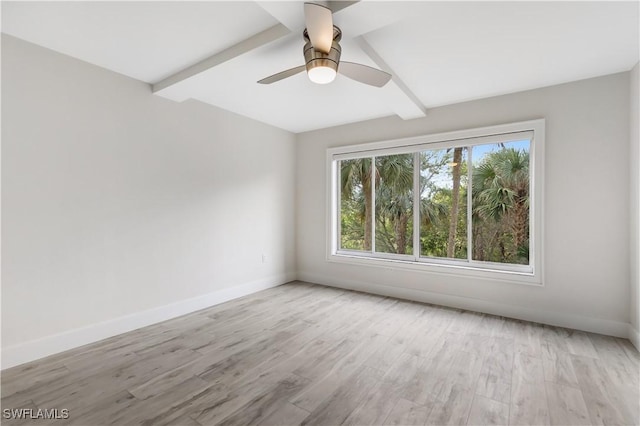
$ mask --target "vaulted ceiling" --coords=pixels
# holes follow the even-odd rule
[[[196,99],[293,132],[300,132],[395,114],[407,120],[428,115],[428,108],[630,70],[639,60],[639,2],[403,2],[397,1],[323,2],[334,10],[334,24],[343,29],[342,60],[358,62],[392,72],[394,78],[384,88],[368,87],[340,75],[329,85],[312,84],[304,73],[270,85],[256,84],[261,78],[304,63],[302,52],[304,21],[303,2],[10,2],[2,1],[2,32],[151,84],[153,94],[177,101]]]

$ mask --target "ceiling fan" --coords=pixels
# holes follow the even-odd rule
[[[340,60],[341,52],[340,42],[342,35],[341,29],[333,25],[332,11],[324,6],[312,3],[304,3],[304,10],[306,27],[303,32],[303,36],[306,43],[303,48],[305,64],[300,66],[283,71],[257,81],[261,84],[270,84],[292,76],[306,70],[309,78],[313,82],[319,84],[327,84],[334,80],[338,72],[349,78],[362,83],[378,87],[384,86],[390,79],[391,75],[383,71],[364,65]]]

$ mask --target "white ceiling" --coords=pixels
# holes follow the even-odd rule
[[[428,114],[427,108],[630,70],[639,60],[639,2],[357,2],[334,13],[334,23],[343,29],[342,59],[391,70],[395,77],[385,88],[370,87],[339,76],[333,84],[321,86],[311,83],[303,73],[271,85],[258,85],[256,80],[303,63],[302,50],[303,9],[300,2],[2,2],[2,32],[155,85],[157,95],[180,101],[193,98],[295,132],[304,131],[395,114],[407,119]],[[267,30],[270,35],[255,35]]]

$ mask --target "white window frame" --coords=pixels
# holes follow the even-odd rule
[[[326,249],[327,261],[334,262],[413,271],[510,282],[522,284],[544,285],[543,272],[543,225],[545,119],[528,121],[407,138],[331,148],[327,149],[327,225],[327,240]],[[473,261],[469,250],[469,258],[465,260],[421,257],[419,251],[419,233],[414,232],[413,255],[401,255],[375,252],[374,239],[372,238],[372,252],[366,252],[338,249],[340,234],[340,195],[338,161],[370,156],[374,157],[402,153],[415,153],[414,161],[418,161],[418,153],[422,151],[511,141],[515,140],[513,135],[520,133],[531,140],[529,155],[530,161],[530,265],[520,265]],[[419,168],[414,165],[414,200],[420,196],[419,191],[415,187],[420,183],[415,175],[419,174]],[[418,209],[414,209],[414,223],[418,223]],[[467,161],[472,161],[470,153]]]

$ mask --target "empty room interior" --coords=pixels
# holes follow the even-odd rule
[[[539,425],[640,425],[640,280],[639,1],[599,2],[363,1],[187,1],[57,2],[1,1],[1,419],[5,425]]]

